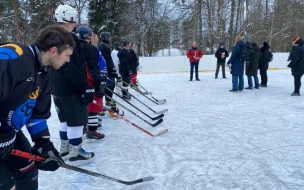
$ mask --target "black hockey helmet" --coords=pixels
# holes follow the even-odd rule
[[[108,43],[109,43],[110,36],[110,32],[103,32],[100,34],[100,38],[103,42]]]
[[[120,42],[114,42],[113,47],[114,45],[114,49],[116,49],[120,48],[121,44]]]
[[[80,26],[76,31],[79,37],[79,39],[91,39],[92,35],[92,29],[86,26]]]
[[[125,39],[122,41],[122,46],[126,46],[126,45],[130,44],[130,41],[129,41]]]

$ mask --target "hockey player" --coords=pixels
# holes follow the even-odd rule
[[[98,35],[97,35],[93,33],[92,36],[91,44],[94,45],[98,52],[98,65],[100,70],[100,74],[103,76],[107,77],[107,69],[105,61],[98,47],[97,46],[99,40]],[[99,112],[98,113],[98,121],[99,119],[98,127],[100,127],[102,126],[101,122],[102,120],[102,116],[106,115],[105,114],[103,108],[103,98],[101,98],[99,104],[100,102],[101,109],[100,107],[101,111]]]
[[[124,82],[123,85],[123,91],[122,89],[123,98],[128,100],[132,98],[131,97],[129,93],[128,95],[128,84],[130,84],[130,73],[132,69],[131,61],[130,56],[129,48],[130,46],[130,42],[127,40],[123,40],[122,44],[123,48],[119,51],[118,56],[120,63],[119,67],[120,69],[120,73]]]
[[[83,126],[87,125],[88,119],[88,114],[87,105],[92,103],[96,89],[88,85],[86,75],[85,65],[82,51],[77,37],[71,33],[76,26],[76,22],[73,20],[76,18],[77,12],[75,9],[67,5],[59,5],[55,11],[55,17],[60,26],[69,32],[70,32],[76,44],[76,46],[71,57],[70,63],[64,66],[55,72],[55,85],[52,93],[57,112],[60,122],[59,132],[61,141],[60,156],[64,159],[69,159],[72,165],[77,165],[91,161],[94,157],[94,153],[85,151],[82,147]]]
[[[138,86],[137,83],[137,69],[139,65],[138,58],[134,50],[133,49],[135,45],[133,44],[135,43],[131,43],[129,50],[130,51],[131,67],[132,67],[131,72],[131,85],[136,86],[134,87]]]
[[[38,189],[38,169],[46,171],[54,171],[58,169],[60,165],[64,163],[59,154],[50,140],[50,135],[46,119],[50,118],[51,98],[51,94],[54,84],[54,80],[53,69],[59,69],[64,63],[69,62],[75,43],[71,35],[61,27],[56,25],[52,25],[43,29],[37,37],[34,44],[29,46],[12,43],[1,44],[0,49],[0,72],[1,76],[0,85],[0,151],[0,162],[1,166],[0,175],[0,189],[3,190],[15,189],[20,190],[34,190]],[[12,148],[27,152],[31,152],[47,159],[43,162],[36,162],[10,154]],[[27,129],[35,146],[32,147],[20,128],[26,125]],[[16,187],[12,188],[13,184]]]
[[[92,32],[91,28],[85,26],[81,26],[76,30],[80,40],[80,45],[83,51],[86,66],[86,70],[87,80],[89,85],[94,86],[95,90],[94,100],[99,104],[102,104],[102,99],[104,94],[106,81],[106,76],[101,75],[98,63],[98,48],[91,44]],[[102,139],[106,136],[96,131],[98,126],[98,112],[102,112],[102,108],[94,103],[90,103],[88,106],[88,110],[89,114],[87,128],[86,137],[89,139]]]
[[[121,48],[121,46],[120,42],[114,42],[114,48],[111,53],[111,56],[115,66],[116,70],[119,71],[119,60],[117,56],[117,55]],[[118,85],[122,86],[121,77],[120,73],[118,71],[118,76],[117,81]],[[122,95],[121,88],[116,86],[115,91],[117,94]]]
[[[105,94],[107,95],[105,98],[106,102],[106,106],[116,107],[116,104],[107,97],[108,96],[112,98],[113,94],[112,92],[115,88],[115,83],[111,82],[113,81],[118,77],[116,68],[111,57],[111,52],[109,48],[110,38],[110,33],[108,32],[102,32],[100,36],[102,42],[98,47],[100,50],[102,55],[106,62],[107,72],[108,70],[108,77],[112,80],[107,80],[107,84],[106,85],[111,91],[110,91],[106,89]]]

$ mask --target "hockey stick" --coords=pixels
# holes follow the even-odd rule
[[[106,110],[113,113],[118,117],[123,120],[129,123],[135,127],[139,129],[149,135],[153,137],[155,137],[159,136],[168,132],[168,129],[166,129],[154,135],[146,130],[140,127],[134,123],[130,121],[124,117],[114,112],[112,112],[114,111],[106,107],[105,108]],[[99,106],[102,106],[94,100],[93,99],[93,103]]]
[[[133,107],[142,113],[146,116],[150,118],[152,120],[157,120],[165,116],[163,115],[165,114],[160,114],[159,116],[155,117],[154,118],[150,116],[144,112],[140,109],[135,106],[131,103],[123,98],[115,92],[110,89],[107,87],[106,88],[106,89],[120,98],[124,101],[126,102]]]
[[[156,114],[162,114],[168,111],[168,109],[162,110],[163,111],[158,111],[158,112],[154,110],[144,103],[137,98],[135,96],[128,92],[128,94],[129,94],[135,99],[141,103],[143,105]],[[122,89],[124,88],[117,83],[109,78],[107,79],[115,83],[116,85],[117,86]]]
[[[159,102],[163,102],[167,103],[166,99],[160,100],[159,100],[154,97],[153,97],[152,93],[150,93],[140,84],[138,80],[137,81],[138,85],[142,87],[155,101]]]
[[[142,178],[132,181],[125,181],[114,178],[101,174],[88,170],[77,167],[71,165],[65,164],[63,164],[59,167],[61,167],[75,171],[89,175],[96,176],[94,177],[99,177],[105,179],[120,183],[127,185],[131,185],[135,184],[154,180],[154,177],[148,177]],[[17,156],[40,162],[42,162],[46,159],[37,155],[34,155],[30,153],[21,151],[19,150],[13,149],[11,152],[11,154]]]
[[[153,124],[147,121],[138,115],[134,112],[123,105],[110,97],[106,95],[109,99],[120,105],[122,107],[130,112],[134,115],[138,117],[139,118],[153,127],[155,127],[164,121],[163,120],[163,119],[158,120],[157,122]]]
[[[144,94],[137,88],[131,85],[130,85],[124,81],[122,80],[123,83],[127,85],[132,89],[136,91],[140,94],[142,95],[154,103],[160,105],[158,104],[163,104],[167,102],[158,102],[150,98]]]

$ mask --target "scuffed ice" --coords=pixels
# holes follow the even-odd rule
[[[170,110],[165,114],[163,123],[154,128],[145,123],[125,110],[125,117],[154,134],[168,128],[169,132],[161,136],[153,138],[120,119],[114,120],[107,113],[103,120],[103,127],[99,131],[107,135],[103,141],[95,143],[84,143],[84,148],[89,151],[94,151],[97,157],[95,161],[81,167],[116,178],[127,181],[150,176],[155,176],[154,181],[128,186],[99,178],[60,168],[57,172],[39,172],[39,190],[46,190],[176,190],[298,190],[303,189],[304,185],[304,96],[296,97],[289,96],[293,91],[293,78],[290,74],[290,70],[281,70],[279,71],[268,71],[269,77],[268,87],[257,90],[245,90],[241,93],[231,93],[227,91],[231,88],[231,75],[227,74],[228,80],[220,78],[214,80],[214,73],[200,73],[200,82],[195,81],[189,82],[189,74],[172,73],[156,74],[139,74],[138,78],[143,86],[151,91],[156,98],[165,99],[169,102],[163,105],[156,105],[133,91],[129,91],[156,111],[166,109]],[[52,116],[48,121],[53,141],[56,147],[60,148],[60,140],[58,134],[59,122],[53,105],[52,110]],[[153,113],[134,99],[130,101],[153,117]],[[135,111],[131,106],[125,104],[129,108]],[[248,82],[245,78],[245,88]],[[146,117],[137,112],[141,116]]]

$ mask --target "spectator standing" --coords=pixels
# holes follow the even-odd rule
[[[269,50],[270,48],[269,44],[267,42],[263,42],[263,43],[260,49],[259,62],[258,69],[259,67],[261,78],[261,82],[260,87],[267,87],[267,85],[268,79],[267,72],[269,65],[269,61],[271,57],[271,54]]]
[[[250,56],[249,60],[246,65],[246,70],[245,74],[247,75],[248,83],[248,87],[244,88],[247,89],[253,89],[253,85],[252,76],[254,79],[254,87],[255,89],[259,89],[259,80],[257,76],[258,69],[259,53],[259,47],[258,47],[256,42],[252,42],[250,45],[251,49],[250,50]]]
[[[195,66],[195,76],[197,81],[201,81],[200,80],[198,76],[198,69],[200,60],[203,56],[203,54],[202,50],[197,47],[197,43],[195,41],[192,43],[192,47],[187,51],[187,57],[189,58],[190,64],[190,81],[194,80],[193,79],[193,72]]]
[[[235,44],[232,51],[231,56],[227,63],[228,67],[231,68],[232,80],[232,89],[228,91],[233,92],[242,91],[244,88],[244,77],[243,79],[244,71],[244,61],[242,61],[239,59],[239,55],[242,47],[246,45],[247,44],[243,41],[243,37],[241,36],[236,36],[235,40]]]
[[[293,41],[294,47],[290,54],[290,58],[291,60],[289,64],[288,65],[291,69],[292,74],[294,77],[294,92],[290,95],[293,96],[300,96],[301,78],[303,76],[304,72],[304,49],[303,44],[304,46],[304,42],[302,39],[298,38],[297,38]]]
[[[225,69],[226,57],[229,57],[229,54],[227,50],[226,50],[223,42],[222,41],[219,45],[219,47],[217,51],[216,52],[215,56],[217,59],[217,65],[215,75],[215,79],[219,78],[218,77],[218,74],[220,66],[221,66],[222,70],[222,77],[225,79],[227,79],[225,73]]]

